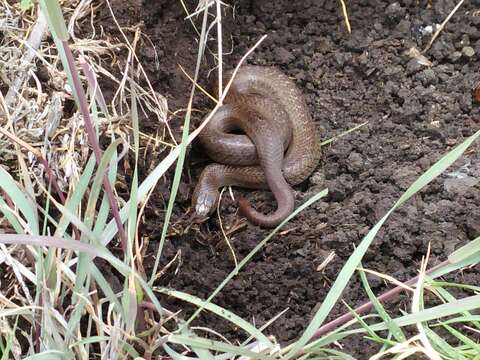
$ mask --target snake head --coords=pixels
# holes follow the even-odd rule
[[[208,215],[213,211],[216,201],[216,199],[214,195],[207,193],[200,193],[196,199],[194,204],[195,210],[197,216],[204,217]]]

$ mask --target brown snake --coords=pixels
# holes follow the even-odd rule
[[[192,203],[198,216],[205,216],[212,212],[219,200],[219,187],[231,185],[255,189],[271,189],[277,202],[277,210],[272,214],[266,215],[253,210],[246,199],[240,198],[239,203],[241,212],[252,223],[265,227],[274,227],[286,218],[294,209],[294,195],[291,187],[304,181],[317,166],[320,158],[320,142],[317,131],[309,113],[301,92],[289,78],[275,68],[256,66],[243,66],[238,71],[222,106],[218,110],[207,125],[199,135],[200,141],[210,158],[218,163],[206,166],[193,193]],[[231,133],[236,130],[242,130],[246,135]],[[228,78],[233,74],[230,72],[224,75]]]

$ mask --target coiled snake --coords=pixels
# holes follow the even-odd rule
[[[302,94],[292,81],[285,75],[275,68],[258,66],[243,66],[238,71],[222,106],[218,110],[207,125],[199,135],[199,140],[210,158],[216,162],[206,167],[203,171],[193,193],[192,204],[198,216],[205,216],[211,213],[215,207],[219,198],[219,188],[223,186],[237,186],[255,189],[270,189],[274,195],[277,202],[277,208],[274,213],[266,215],[254,210],[244,198],[239,199],[240,212],[251,222],[262,227],[274,227],[286,218],[294,209],[294,196],[291,186],[301,183],[314,171],[320,159],[320,139]],[[232,73],[228,72],[224,77],[229,78]],[[242,130],[244,134],[233,133]]]

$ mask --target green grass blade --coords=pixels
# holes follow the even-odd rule
[[[97,216],[95,223],[93,232],[100,237],[105,228],[108,218],[109,214],[110,206],[107,195],[103,194],[101,203],[100,208],[98,211]],[[110,183],[113,189],[115,181],[117,177],[118,167],[118,157],[117,153],[114,153],[111,160],[108,177]]]
[[[133,135],[134,167],[133,172],[131,193],[131,197],[134,201],[130,202],[129,210],[128,225],[128,256],[131,260],[134,257],[132,252],[135,234],[136,234],[137,217],[138,177],[138,168],[139,146],[139,124],[138,119],[137,96],[132,79],[130,83],[131,93],[131,111]]]
[[[242,329],[247,333],[252,336],[265,345],[270,348],[274,346],[269,339],[251,324],[235,314],[212,303],[207,303],[199,298],[185,293],[174,290],[163,288],[155,288],[155,290],[160,292],[166,295],[171,296],[184,301],[188,302],[197,306],[202,306],[206,309],[232,323]]]
[[[449,273],[457,270],[471,265],[474,264],[480,263],[480,252],[477,252],[465,258],[461,261],[450,264],[447,265],[437,270],[432,272],[429,276],[432,278],[437,278]]]
[[[15,321],[13,325],[13,329],[11,329],[9,325],[4,325],[2,329],[2,336],[1,335],[0,338],[0,349],[2,356],[1,355],[1,360],[8,360],[9,358],[10,353],[10,349],[12,349],[14,342],[15,333],[17,329],[19,316],[16,316]],[[5,345],[3,344],[2,337],[3,335],[5,338]]]
[[[438,319],[444,317],[453,315],[467,311],[478,309],[480,302],[480,294],[468,297],[448,303],[439,305],[419,311],[413,314],[408,314],[393,320],[399,326],[406,326],[415,324],[421,322],[425,322]],[[376,331],[387,329],[384,323],[371,325],[371,328]]]
[[[48,224],[47,219],[48,221],[48,215],[50,212],[50,199],[51,198],[47,197],[45,207],[43,210],[44,215],[43,222],[43,226],[42,230],[41,235],[47,235],[47,228]],[[47,193],[51,195],[51,184],[49,181],[49,187],[48,185]]]
[[[89,158],[86,164],[82,174],[79,179],[72,194],[70,199],[68,199],[66,204],[66,208],[73,212],[77,209],[81,202],[88,187],[89,182],[92,177],[94,169],[96,164],[94,155],[92,154]],[[54,236],[63,236],[66,230],[70,223],[67,219],[62,216],[60,221],[56,228]]]
[[[53,36],[57,38],[62,41],[66,41],[69,40],[69,36],[68,32],[60,5],[57,0],[40,0],[40,2],[42,9],[47,16],[48,23]]]
[[[308,344],[304,349],[307,354],[311,352],[314,353],[321,350],[328,345],[334,344],[335,342],[344,338],[350,335],[351,331],[344,331],[349,327],[357,323],[357,319],[352,319],[324,336]],[[363,319],[378,318],[378,315],[369,314],[363,317]],[[282,353],[287,353],[292,346],[291,344],[290,346],[283,350]],[[364,332],[362,328],[362,332]]]
[[[470,322],[476,322],[480,321],[480,315],[471,315],[467,316],[464,316],[458,317],[443,321],[444,324],[465,323]]]
[[[413,183],[381,220],[374,226],[364,238],[350,257],[338,275],[336,280],[332,286],[320,308],[300,338],[295,344],[291,351],[286,356],[287,359],[292,357],[302,348],[306,345],[326,318],[340,297],[344,289],[354,272],[357,266],[373,241],[377,233],[390,214],[425,186],[432,181],[444,171],[456,160],[460,157],[463,153],[480,135],[480,131],[477,132],[468,138],[462,143],[449,152],[439,160]]]
[[[22,226],[18,220],[13,214],[12,211],[5,201],[0,196],[0,211],[4,216],[13,228],[17,234],[23,234],[24,230]]]
[[[92,267],[91,273],[94,278],[97,285],[102,291],[111,304],[113,304],[116,306],[116,310],[126,319],[126,315],[122,311],[123,309],[119,300],[109,283],[105,278],[100,270],[95,266]]]
[[[26,11],[33,7],[33,0],[21,0],[20,3],[20,7],[22,11]]]
[[[356,360],[356,359],[349,355],[340,351],[332,349],[322,349],[322,352],[326,354],[331,354],[334,356],[324,356],[317,358],[320,359],[339,359],[352,360]]]
[[[134,86],[131,80],[131,111],[133,134],[134,144],[133,148],[134,152],[134,168],[130,196],[131,199],[129,209],[129,215],[127,221],[127,241],[126,262],[134,266],[133,255],[134,244],[137,226],[137,220],[138,212],[137,208],[138,184],[138,163],[139,141],[138,115],[137,104],[137,97]],[[133,277],[125,277],[124,288],[122,299],[123,308],[126,315],[126,333],[134,333],[135,320],[137,316],[138,305],[137,301],[143,301],[143,294],[139,285],[138,287]]]
[[[109,302],[109,303],[114,305],[116,310],[120,314],[125,318],[125,314],[123,312],[123,308],[120,302],[111,287],[95,264],[90,264],[91,267],[90,272],[91,276],[95,279],[97,285],[102,291],[105,295]],[[87,289],[84,289],[83,293],[84,297],[78,297],[78,302],[69,319],[67,325],[67,331],[65,337],[67,342],[76,335],[74,333],[82,318],[84,310]]]
[[[103,154],[97,169],[92,186],[91,187],[86,209],[84,222],[82,223],[82,227],[89,229],[91,228],[94,221],[96,206],[102,187],[105,172],[113,157],[117,149],[121,142],[120,138],[109,145]],[[85,282],[91,270],[91,258],[86,254],[80,253],[78,259],[75,286],[75,293],[82,293],[90,287],[89,281]],[[83,300],[79,300],[77,308],[82,308],[85,304]],[[91,238],[96,238],[95,233],[89,231]],[[84,236],[86,234],[82,232],[82,241],[86,240]],[[73,301],[77,301],[75,296]],[[98,241],[94,241],[96,244]]]
[[[32,306],[24,306],[20,308],[8,309],[0,309],[0,318],[16,316],[21,315],[27,315],[32,313],[32,310],[41,310],[41,308]]]
[[[352,314],[353,316],[369,335],[368,338],[379,343],[384,343],[387,341],[386,340],[382,338],[375,333],[373,329],[371,329],[369,325],[355,312],[353,308],[351,308],[348,304],[344,303],[344,304],[347,308]]]
[[[189,103],[188,108],[183,127],[182,137],[182,141],[180,145],[180,151],[171,188],[169,201],[165,215],[165,218],[162,230],[160,242],[149,283],[152,285],[156,277],[161,256],[170,220],[172,213],[182,174],[188,139],[188,132],[190,124],[191,103]]]
[[[87,237],[92,243],[97,244],[100,240],[90,229],[90,228],[86,226],[84,222],[79,219],[78,216],[67,208],[55,201],[53,201],[58,210],[62,212],[66,219],[80,230],[83,236]]]
[[[480,254],[480,236],[466,244],[449,255],[448,259],[451,263],[455,263],[460,262],[468,258],[474,254]]]
[[[24,360],[60,360],[71,359],[72,354],[56,350],[49,350],[24,358]]]
[[[369,298],[373,305],[375,309],[379,315],[385,323],[388,329],[392,335],[398,342],[402,342],[406,341],[406,338],[399,326],[396,325],[392,320],[392,319],[385,310],[381,303],[378,300],[371,289],[368,282],[366,275],[364,271],[360,271],[360,278]]]
[[[84,222],[87,227],[90,228],[94,221],[95,215],[96,206],[100,192],[101,192],[105,173],[116,151],[118,146],[123,142],[120,138],[111,143],[107,148],[103,154],[97,169],[92,186],[91,185],[90,193],[85,214],[85,218]]]
[[[0,350],[2,354],[1,360],[7,360],[9,359],[10,351],[13,345],[13,336],[10,334],[8,334],[8,335],[5,341],[7,342],[5,343],[7,344],[3,345],[3,340],[0,336]]]
[[[480,286],[471,285],[465,284],[453,283],[449,282],[439,281],[430,280],[429,283],[436,288],[437,291],[443,291],[441,295],[447,295],[447,300],[450,296],[451,301],[456,299],[450,295],[449,294],[444,288],[444,287],[455,288],[460,288],[465,290],[469,290],[480,293]]]
[[[472,290],[478,292],[476,293],[480,293],[480,288],[472,286],[446,283],[440,282],[431,282],[431,285],[435,287],[435,289],[443,298],[444,299],[449,302],[456,301],[457,299],[453,296],[444,288],[442,286],[453,286]],[[478,329],[480,329],[480,324],[478,321],[472,320],[467,320],[470,322]],[[466,311],[462,313],[465,318],[472,319],[472,315],[470,312]]]
[[[472,349],[477,353],[480,354],[480,345],[478,344],[473,340],[469,338],[457,330],[450,326],[446,324],[443,324],[443,327],[448,330],[451,334],[462,342],[467,346]]]
[[[247,350],[245,347],[236,346],[213,340],[209,339],[205,339],[197,336],[187,335],[178,335],[174,334],[167,337],[170,343],[181,344],[188,346],[195,347],[203,349],[207,349],[220,352],[225,352],[234,354],[239,355],[243,355],[253,359],[259,359],[270,360],[267,356]]]
[[[195,346],[192,346],[192,351],[195,352],[200,360],[214,360],[213,356],[209,350],[200,348]],[[188,329],[186,329],[181,335],[186,336],[194,338],[196,337],[196,334]]]
[[[90,336],[92,337],[84,338],[82,340],[75,342],[70,345],[71,348],[81,345],[93,344],[103,342],[108,342],[110,339],[110,337],[106,336]]]
[[[57,50],[62,63],[63,65],[68,63],[66,54],[61,41],[66,41],[70,38],[66,27],[63,15],[59,4],[57,0],[40,0],[41,9],[45,16]],[[72,94],[79,105],[79,98],[73,81],[73,77],[68,66],[64,67],[67,76],[68,82],[71,88]]]
[[[139,202],[146,197],[149,191],[156,185],[158,181],[169,168],[173,163],[178,155],[179,151],[178,146],[175,149],[171,151],[169,155],[158,165],[154,169],[141,184],[138,190],[138,195],[136,200],[138,205]],[[102,241],[102,244],[106,245],[113,239],[117,232],[117,228],[114,220],[112,219],[107,225],[103,232],[101,237]],[[133,200],[129,200],[122,208],[120,211],[120,214],[122,221],[125,221],[128,217],[129,208],[132,201]]]
[[[426,335],[427,335],[429,339],[436,348],[436,350],[442,353],[447,356],[451,357],[452,359],[456,359],[461,360],[466,358],[460,354],[460,352],[455,349],[450,345],[442,338],[429,328],[425,328]]]
[[[195,357],[189,357],[178,353],[173,350],[172,348],[165,344],[163,344],[163,348],[167,354],[171,357],[172,360],[199,360],[199,358]]]
[[[20,244],[34,246],[52,246],[58,248],[63,248],[86,253],[93,257],[99,256],[109,262],[114,267],[124,276],[128,276],[133,275],[143,288],[152,302],[158,312],[162,314],[163,310],[161,305],[149,285],[144,280],[141,275],[134,271],[124,263],[111,254],[106,248],[98,245],[85,243],[77,241],[66,240],[62,238],[47,236],[35,236],[12,234],[0,234],[0,243],[9,244]],[[0,310],[0,317],[2,312]]]
[[[10,198],[14,204],[18,207],[20,211],[24,216],[31,233],[35,235],[39,235],[40,233],[38,220],[38,216],[35,210],[36,205],[31,202],[25,195],[23,191],[17,186],[17,184],[7,171],[2,167],[0,167],[0,186],[3,190]]]

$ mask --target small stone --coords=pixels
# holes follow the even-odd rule
[[[276,47],[274,51],[274,55],[277,61],[282,64],[288,64],[293,61],[295,57],[294,56],[292,53],[283,47]]]
[[[406,99],[411,97],[412,95],[412,91],[410,89],[403,87],[404,88],[400,88],[397,92],[398,97],[403,98],[401,99]]]
[[[409,99],[403,104],[402,109],[402,114],[403,120],[409,122],[417,118],[421,113],[423,109],[423,108],[419,101],[415,99]]]
[[[455,52],[455,48],[452,44],[448,42],[442,41],[442,39],[437,39],[439,40],[435,41],[431,48],[430,53],[433,58],[438,61],[442,61],[445,57],[449,57],[451,54]]]
[[[385,10],[386,21],[391,24],[396,24],[404,17],[406,13],[406,9],[401,6],[398,2],[394,2],[387,6]]]
[[[463,47],[462,52],[464,56],[470,58],[474,56],[475,55],[475,51],[472,47],[468,46],[464,46],[466,47]]]
[[[385,93],[391,95],[397,95],[400,88],[397,82],[391,81],[387,81],[385,84],[384,89]]]
[[[437,78],[435,73],[434,70],[430,69],[427,69],[418,74],[419,81],[420,80],[421,81],[423,86],[428,86],[436,83],[437,82]]]
[[[385,76],[390,77],[398,74],[403,72],[403,67],[399,65],[397,66],[393,65],[395,66],[387,66],[383,71]]]
[[[458,101],[460,108],[464,113],[468,113],[470,112],[472,108],[472,104],[473,100],[471,94],[467,93],[468,94],[462,94],[458,97]]]
[[[372,41],[372,39],[359,32],[356,32],[349,36],[344,43],[345,49],[349,51],[357,52],[359,53],[363,51],[369,46]]]
[[[320,185],[325,183],[325,176],[323,172],[324,171],[317,171],[313,173],[310,178],[310,182],[315,185]]]
[[[415,59],[412,59],[408,62],[406,67],[407,73],[408,74],[410,75],[418,72],[423,69],[423,66],[419,63],[417,59],[413,58]]]
[[[342,67],[344,66],[352,60],[352,54],[350,53],[345,53],[335,52],[334,57],[337,63]]]
[[[452,63],[456,63],[462,57],[462,53],[458,51],[455,51],[448,56],[448,60]]]
[[[463,47],[468,46],[470,45],[470,40],[468,35],[467,34],[463,34],[462,36],[462,40],[460,41],[460,45],[465,46]]]
[[[411,31],[412,25],[412,23],[408,20],[404,19],[400,21],[396,28],[397,31],[402,34],[409,35]]]
[[[478,40],[475,44],[475,49],[473,49],[477,52],[480,52],[480,40]]]
[[[354,173],[358,173],[362,170],[364,163],[362,156],[359,153],[355,152],[351,152],[347,160],[347,167],[350,171]]]
[[[477,237],[480,232],[480,218],[477,213],[477,216],[471,216],[467,218],[466,228],[468,236],[472,238],[473,238]]]
[[[474,177],[469,176],[465,176],[461,178],[449,178],[444,181],[444,187],[446,191],[452,194],[458,195],[459,194],[464,194],[470,191],[470,188],[476,186],[480,180]]]

